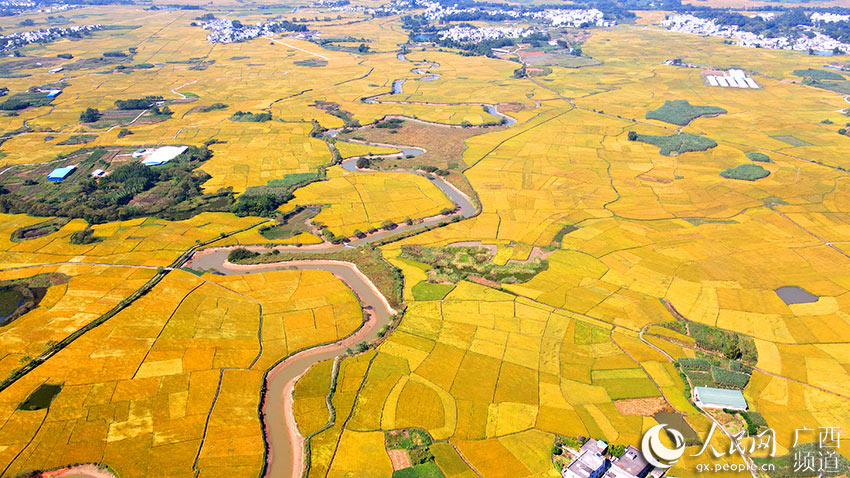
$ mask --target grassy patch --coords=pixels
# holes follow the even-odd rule
[[[29,411],[34,411],[48,408],[54,399],[63,388],[63,384],[42,384],[34,391],[22,402],[17,406],[18,410]]]
[[[792,73],[796,76],[804,78],[810,78],[814,80],[833,80],[838,81],[845,80],[844,76],[834,72],[830,71],[809,68],[807,69],[802,69],[794,70]]]
[[[685,126],[695,119],[707,115],[716,115],[728,113],[725,109],[713,106],[706,106],[692,105],[686,100],[667,100],[662,106],[655,110],[647,112],[645,116],[648,119],[653,119],[681,126]]]
[[[574,225],[566,225],[561,228],[555,235],[550,243],[548,247],[552,249],[556,249],[560,247],[565,236],[570,233],[578,230],[578,227]]]
[[[289,188],[295,186],[299,186],[320,178],[320,174],[316,172],[307,172],[303,173],[291,173],[287,174],[281,179],[268,180],[268,186]]]
[[[314,217],[320,212],[321,208],[317,207],[300,208],[285,217],[280,223],[260,228],[259,233],[267,239],[274,240],[288,239],[302,233],[310,232],[310,229],[306,222],[310,219]]]
[[[669,156],[697,151],[704,151],[716,147],[717,143],[713,139],[688,133],[679,133],[671,135],[664,136],[636,134],[633,140],[654,145],[660,148],[659,153],[665,156]]]
[[[455,285],[451,284],[444,284],[430,283],[423,280],[412,287],[412,292],[414,299],[423,301],[430,300],[441,300],[446,297],[446,295],[454,289]]]
[[[53,99],[53,97],[47,97],[47,93],[43,91],[38,91],[39,88],[32,88],[27,92],[14,94],[0,104],[0,110],[4,110],[11,111],[24,109],[30,107],[38,107],[48,105]]]
[[[409,429],[394,430],[385,432],[385,445],[388,450],[402,449],[406,451],[413,467],[401,471],[408,473],[419,473],[415,470],[420,466],[430,464],[434,465],[434,469],[439,470],[434,463],[434,457],[429,448],[433,441],[430,435],[424,430],[416,428],[407,428]],[[421,477],[442,476],[442,474],[438,475],[428,474],[406,474],[401,476]],[[421,473],[433,473],[432,469],[428,467],[423,467]],[[414,470],[409,472],[405,470]],[[397,476],[393,473],[393,477]]]
[[[203,106],[198,108],[198,111],[204,113],[219,110],[225,109],[229,106],[228,105],[223,103],[218,102],[207,106]]]
[[[301,60],[297,60],[293,62],[296,66],[315,67],[324,67],[329,63],[325,60],[321,59],[317,59],[311,58],[312,59]]]
[[[738,222],[734,220],[707,219],[701,218],[684,218],[684,220],[696,226],[707,224],[737,224]]]
[[[14,242],[20,242],[34,239],[48,235],[56,232],[70,221],[66,219],[57,218],[17,229],[12,233],[10,239]]]
[[[477,277],[498,283],[515,283],[526,282],[542,271],[548,269],[548,261],[535,258],[528,262],[509,262],[502,266],[495,265],[492,260],[492,254],[488,249],[480,247],[457,246],[453,247],[428,247],[416,245],[404,245],[400,257],[427,264],[433,266],[428,272],[430,282],[447,282],[456,283],[461,280]]]
[[[346,128],[360,127],[360,123],[355,119],[353,117],[352,113],[341,109],[338,103],[321,101],[322,100],[317,100],[314,104],[310,105],[326,112],[342,120]]]
[[[751,161],[769,163],[773,162],[770,157],[766,154],[759,152],[747,152],[746,155]]]
[[[72,135],[66,139],[57,143],[57,145],[77,145],[86,144],[94,141],[97,139],[97,135],[93,134],[80,134],[78,135]]]
[[[759,165],[751,164],[743,164],[732,168],[725,169],[719,173],[723,178],[751,181],[754,181],[768,176],[770,172]]]
[[[439,468],[434,462],[426,462],[426,463],[413,466],[414,467],[394,471],[392,477],[393,478],[444,478],[445,476]]]
[[[805,141],[799,139],[791,135],[776,135],[770,137],[772,138],[781,141],[793,146],[810,146],[811,144]]]

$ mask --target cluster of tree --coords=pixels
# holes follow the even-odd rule
[[[80,231],[76,231],[72,233],[69,239],[71,244],[80,245],[90,244],[98,242],[103,239],[94,235],[94,231],[88,227]]]
[[[89,107],[80,114],[80,121],[84,123],[92,123],[96,122],[100,119],[101,115],[100,111],[98,109]]]
[[[222,109],[226,109],[229,105],[222,103],[218,102],[210,105],[199,108],[200,113],[201,112],[209,112]]]
[[[257,113],[237,111],[229,118],[233,121],[246,122],[263,122],[270,121],[272,117],[271,113],[267,112]]]
[[[295,23],[285,20],[274,22],[267,25],[269,30],[276,33],[285,32],[283,31],[292,32],[305,32],[309,30],[306,25]]]
[[[431,25],[427,18],[422,15],[406,15],[402,17],[402,27],[406,30],[410,31],[412,36],[417,33],[426,32],[436,32],[437,30],[436,26]]]
[[[227,258],[228,262],[234,263],[238,263],[242,261],[249,260],[259,256],[259,253],[250,251],[244,248],[236,248],[229,253]]]
[[[399,118],[390,118],[378,123],[375,125],[377,128],[388,129],[397,129],[401,127],[404,121]]]
[[[150,107],[155,105],[159,101],[164,101],[162,96],[149,95],[143,98],[123,100],[116,100],[114,103],[119,110],[137,110],[150,108]]]
[[[38,88],[31,88],[29,92],[23,93],[18,93],[10,97],[5,101],[0,104],[0,110],[7,111],[16,111],[31,107],[38,107],[46,105],[52,101],[52,97],[47,97],[45,93],[37,91]]]
[[[292,198],[292,194],[285,190],[277,191],[270,190],[258,192],[254,192],[249,189],[245,192],[239,195],[231,208],[231,212],[239,216],[254,216],[269,217],[274,215],[280,206],[284,204]]]
[[[446,38],[437,42],[441,47],[452,48],[462,50],[462,55],[467,56],[484,56],[493,57],[492,49],[516,45],[516,39],[505,38],[493,40],[485,40],[476,43],[472,42],[461,42]]]
[[[694,338],[698,347],[711,351],[719,352],[731,360],[742,360],[749,363],[755,363],[757,359],[758,353],[754,342],[752,338],[733,332],[692,322],[688,322],[689,335]]]
[[[850,41],[850,22],[813,22],[804,8],[790,8],[771,18],[764,18],[760,16],[749,16],[739,13],[721,9],[710,9],[693,12],[697,18],[712,19],[720,25],[735,26],[742,30],[770,37],[786,36],[795,37],[799,35],[814,36],[810,30],[804,30],[798,27],[813,27],[824,34],[840,41]]]
[[[210,158],[212,154],[207,148],[190,147],[185,152],[165,165],[150,167],[137,162],[128,162],[117,167],[108,175],[100,178],[86,177],[79,180],[62,182],[62,187],[42,189],[35,180],[11,191],[7,187],[0,191],[0,213],[26,213],[31,215],[82,218],[93,224],[151,215],[172,217],[177,210],[189,210],[204,194],[200,186],[210,178],[208,174],[196,171],[197,167]],[[225,199],[222,210],[226,210],[232,200]],[[146,200],[138,202],[132,201],[143,196]],[[25,187],[29,184],[36,189]]]

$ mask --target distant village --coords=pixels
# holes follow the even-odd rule
[[[318,0],[313,5],[329,7],[334,11],[361,12],[376,16],[399,15],[415,10],[424,9],[423,17],[432,22],[439,22],[445,19],[453,20],[467,16],[482,15],[486,19],[496,17],[509,19],[538,21],[552,26],[585,27],[605,27],[615,25],[617,21],[611,20],[606,20],[603,12],[594,8],[588,9],[561,9],[531,10],[520,8],[509,8],[489,7],[485,10],[480,7],[472,7],[460,8],[454,5],[449,6],[436,2],[425,0],[395,0],[379,7],[366,7],[358,5],[351,5],[346,2]]]
[[[529,28],[509,27],[484,27],[462,26],[459,25],[439,32],[439,39],[449,39],[462,42],[479,42],[489,40],[496,40],[504,38],[523,38],[538,32],[537,30]]]
[[[737,45],[756,48],[779,49],[802,51],[822,52],[826,53],[839,52],[845,53],[850,52],[850,44],[838,41],[813,29],[804,30],[808,33],[799,35],[794,37],[784,36],[769,37],[742,30],[734,25],[719,25],[712,19],[702,19],[689,14],[670,14],[660,24],[669,31],[725,38],[735,40]],[[817,19],[821,21],[832,22],[843,21],[850,16],[813,13],[813,20]]]
[[[48,4],[41,3],[25,0],[4,0],[0,2],[0,14],[5,15],[13,15],[23,13],[52,13],[70,10],[72,9],[81,8],[81,6],[62,3]]]
[[[49,28],[23,32],[18,32],[0,36],[0,51],[9,51],[29,44],[41,42],[49,42],[64,37],[78,37],[103,28],[99,23],[93,25],[89,25],[65,27],[53,27]]]
[[[245,41],[263,36],[267,36],[286,31],[297,31],[302,32],[306,31],[306,26],[285,21],[276,22],[258,22],[252,25],[244,25],[237,20],[231,20],[223,18],[216,18],[202,23],[201,27],[209,31],[205,38],[211,43],[231,43]]]

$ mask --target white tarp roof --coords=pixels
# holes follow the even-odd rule
[[[188,146],[163,146],[158,148],[142,160],[142,164],[149,166],[164,164],[171,160],[188,149]]]

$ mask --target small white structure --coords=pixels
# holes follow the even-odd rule
[[[91,173],[91,177],[98,178],[102,177],[106,175],[106,172],[102,169],[99,168],[94,170]]]
[[[699,408],[722,409],[727,409],[745,411],[748,407],[746,400],[740,390],[724,389],[710,387],[698,386],[693,389],[694,402]]]
[[[747,75],[746,71],[739,69],[731,69],[722,75],[706,75],[706,80],[709,86],[718,87],[727,87],[748,89],[758,89],[759,85]]]
[[[148,149],[142,148],[132,153],[132,157],[135,158],[139,158],[149,154],[149,153]]]
[[[163,146],[156,149],[142,160],[142,164],[149,166],[161,165],[166,163],[173,159],[187,150],[189,146]]]

